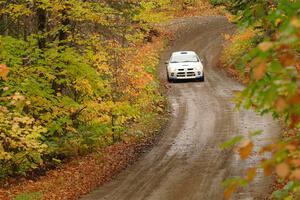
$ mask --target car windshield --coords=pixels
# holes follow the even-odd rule
[[[170,60],[171,63],[175,63],[188,62],[199,62],[199,60],[197,56],[195,55],[186,54],[182,54],[180,55],[173,55]]]

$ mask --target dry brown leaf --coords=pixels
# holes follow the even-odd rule
[[[259,57],[257,57],[255,58],[251,61],[251,65],[254,66],[258,65],[263,62],[265,61],[261,58]]]
[[[255,168],[250,168],[249,170],[248,168],[247,174],[247,178],[246,178],[248,182],[252,182],[256,176],[257,172],[257,169]]]
[[[228,34],[224,34],[224,39],[226,40],[230,40],[231,36]]]
[[[239,147],[238,151],[240,155],[241,159],[245,160],[246,159],[249,157],[252,152],[253,148],[253,144],[252,141],[248,140],[245,140],[244,143],[243,141]]]
[[[275,104],[276,109],[279,113],[280,112],[284,111],[287,106],[286,100],[284,98],[280,97],[281,98],[278,98]]]
[[[293,179],[300,180],[300,169],[297,169],[293,171],[291,175],[292,180]]]
[[[234,15],[229,14],[225,14],[225,16],[228,20],[229,22],[233,22],[234,20]]]
[[[266,152],[270,152],[274,151],[275,147],[276,149],[276,144],[269,144],[261,148],[260,152],[258,153],[262,154]]]
[[[293,129],[291,128],[295,128],[295,126],[299,123],[300,119],[298,115],[292,114],[290,118],[291,119],[291,123],[289,127],[289,128]]]
[[[296,28],[300,28],[300,20],[298,19],[296,18],[298,17],[293,17],[290,23],[290,24]]]
[[[291,164],[295,167],[300,167],[300,159],[295,159],[291,161]]]
[[[266,176],[270,176],[272,173],[273,168],[272,165],[268,164],[265,164],[263,167],[264,175]]]
[[[285,163],[282,163],[276,166],[276,170],[275,170],[277,175],[281,178],[286,178],[290,173],[290,169],[289,165]]]
[[[297,70],[300,70],[300,61],[296,62],[295,66]]]
[[[273,47],[273,43],[271,42],[263,42],[259,44],[258,47],[261,51],[265,52],[272,48]]]
[[[291,152],[297,149],[297,147],[296,146],[292,144],[288,144],[287,146],[286,144],[286,149],[290,151]]]
[[[292,66],[295,62],[295,57],[294,55],[289,53],[286,53],[282,55],[281,54],[280,58],[279,58],[282,65],[288,67],[288,66]]]
[[[262,79],[264,76],[266,72],[267,66],[265,62],[260,63],[257,67],[254,68],[253,73],[255,79],[258,80]]]
[[[298,95],[300,94],[296,95],[291,98],[290,98],[288,102],[290,103],[288,104],[300,104],[300,95]]]

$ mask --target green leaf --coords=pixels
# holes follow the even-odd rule
[[[250,132],[250,137],[255,137],[260,135],[264,132],[261,130],[258,130]]]
[[[242,136],[237,136],[227,141],[220,145],[221,149],[226,149],[232,147],[241,141],[244,137]]]

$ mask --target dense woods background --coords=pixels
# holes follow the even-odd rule
[[[153,23],[162,21],[168,18],[167,14],[169,10],[183,9],[187,6],[195,5],[197,1],[178,1],[160,0],[146,1],[126,0],[120,1],[98,0],[0,0],[0,137],[0,179],[13,175],[25,173],[41,167],[49,167],[60,163],[63,158],[88,152],[94,148],[106,146],[122,140],[127,137],[142,137],[144,133],[131,127],[151,121],[165,109],[165,99],[160,92],[155,69],[158,60],[157,53],[151,53],[151,48],[144,52],[136,51],[142,45],[154,40],[160,33],[152,27]]]

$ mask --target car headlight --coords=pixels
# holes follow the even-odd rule
[[[174,73],[176,72],[176,69],[174,68],[169,68],[169,72]]]
[[[203,71],[203,66],[197,66],[195,69],[198,71]]]

